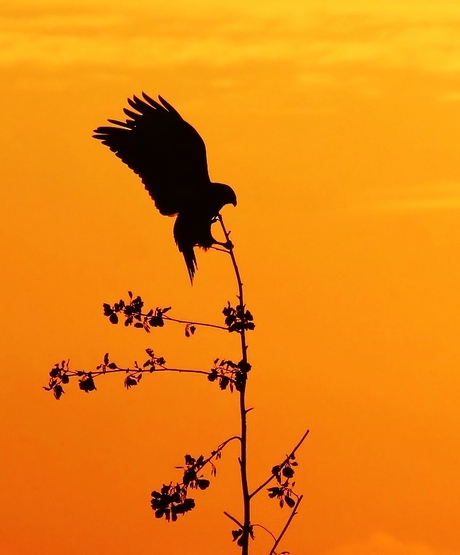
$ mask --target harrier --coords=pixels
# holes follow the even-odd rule
[[[176,216],[173,233],[177,247],[184,257],[188,272],[192,283],[197,267],[194,247],[198,246],[207,249],[216,244],[221,244],[212,237],[211,227],[223,206],[227,204],[237,205],[236,194],[229,185],[211,182],[208,172],[205,144],[198,132],[165,100],[159,95],[159,103],[142,92],[142,99],[135,96],[127,101],[133,110],[125,108],[124,112],[128,118],[125,122],[109,119],[110,126],[101,126],[96,129],[93,136],[107,146],[132,170],[140,177],[145,187],[160,213],[167,216]]]

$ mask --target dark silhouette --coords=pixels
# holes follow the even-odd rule
[[[101,126],[96,129],[93,136],[107,146],[140,177],[160,213],[169,216],[177,215],[174,227],[174,237],[179,250],[183,254],[192,284],[197,266],[194,250],[195,245],[207,249],[216,243],[229,248],[229,243],[220,243],[213,238],[210,227],[225,204],[237,204],[236,194],[231,187],[224,184],[211,182],[208,173],[205,144],[198,132],[166,101],[159,95],[159,103],[142,92],[143,100],[135,96],[127,99],[129,104],[136,112],[125,108],[124,112],[129,118],[124,122],[108,119],[115,126]]]
[[[205,377],[222,391],[238,395],[239,432],[224,440],[207,454],[185,454],[183,466],[178,466],[183,472],[178,481],[168,480],[152,491],[150,503],[156,518],[173,521],[195,509],[195,494],[210,487],[212,478],[216,476],[216,465],[227,445],[234,442],[239,444],[238,462],[241,488],[241,507],[237,517],[224,510],[224,514],[232,523],[231,538],[240,550],[240,555],[249,555],[256,528],[271,536],[272,546],[267,548],[266,555],[282,555],[278,547],[296,515],[303,497],[294,491],[297,466],[296,453],[309,434],[307,430],[292,450],[273,467],[267,466],[265,478],[256,486],[250,484],[248,458],[248,415],[254,409],[247,406],[246,390],[252,368],[248,358],[247,335],[255,329],[254,319],[245,302],[243,284],[235,253],[235,248],[219,211],[227,203],[236,204],[235,192],[227,185],[209,181],[204,142],[196,131],[161,96],[158,103],[143,93],[143,101],[135,96],[127,101],[136,112],[126,109],[127,122],[108,120],[114,125],[96,128],[94,136],[105,144],[125,163],[140,176],[161,214],[177,216],[174,228],[175,240],[185,259],[191,282],[196,271],[195,246],[210,248],[216,243],[222,245],[230,258],[237,284],[236,305],[229,301],[222,310],[223,322],[219,324],[173,317],[171,306],[146,309],[143,298],[128,290],[128,298],[112,303],[103,303],[103,313],[113,325],[122,324],[150,333],[172,323],[183,325],[186,338],[191,338],[199,328],[238,335],[240,348],[237,360],[214,358],[212,365],[200,369],[167,365],[165,358],[151,348],[144,349],[147,357],[143,362],[119,365],[106,353],[94,369],[72,369],[69,359],[56,363],[49,373],[48,385],[43,388],[51,392],[57,400],[61,399],[69,382],[77,381],[79,389],[87,394],[96,391],[96,380],[115,373],[124,375],[124,385],[128,390],[138,386],[145,375],[153,376],[162,371]],[[276,534],[254,519],[253,499],[263,491],[282,508],[287,506],[288,514],[284,526]],[[220,223],[225,242],[219,243],[211,236],[211,225],[215,220]],[[270,441],[277,445],[276,439],[270,435]],[[194,402],[194,410],[203,409]],[[280,362],[274,357],[272,364]]]

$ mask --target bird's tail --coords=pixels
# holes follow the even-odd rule
[[[191,283],[193,284],[193,280],[197,267],[197,263],[194,251],[193,246],[189,246],[181,251],[184,257]]]

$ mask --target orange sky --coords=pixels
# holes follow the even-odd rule
[[[124,555],[237,553],[229,541],[232,526],[221,511],[240,511],[235,447],[230,447],[208,492],[196,494],[197,509],[173,525],[155,519],[149,505],[150,491],[177,477],[184,453],[203,454],[237,431],[237,398],[194,376],[151,376],[127,393],[117,375],[97,381],[98,391],[86,396],[72,383],[59,404],[41,389],[54,362],[71,357],[73,367],[92,369],[107,350],[120,365],[143,359],[145,347],[152,347],[172,365],[208,369],[214,358],[238,358],[238,338],[210,329],[187,341],[181,328],[171,327],[151,333],[111,326],[102,315],[101,303],[114,301],[131,289],[153,307],[172,305],[175,315],[220,322],[220,310],[237,293],[228,259],[219,252],[198,253],[199,268],[193,289],[171,235],[173,220],[159,216],[138,178],[90,136],[109,117],[120,119],[127,95],[161,93],[200,133],[206,141],[211,178],[233,185],[240,204],[223,209],[244,278],[248,305],[258,324],[250,339],[251,379],[249,389],[251,483],[255,486],[308,428],[312,430],[299,455],[298,489],[305,499],[282,547],[297,555],[459,555],[460,431],[459,255],[460,237],[460,6],[446,0],[369,2],[340,0],[210,1],[19,0],[3,2],[0,11],[0,70],[2,85],[2,179],[0,213],[2,324],[0,411],[0,555]],[[256,503],[255,520],[278,531],[282,521],[276,503],[262,499]],[[265,555],[269,541],[259,528],[252,554]]]

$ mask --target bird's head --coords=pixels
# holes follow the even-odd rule
[[[233,189],[229,185],[218,183],[214,184],[218,186],[219,194],[219,201],[221,202],[221,206],[224,206],[226,204],[231,204],[236,207],[237,201],[236,195]]]

